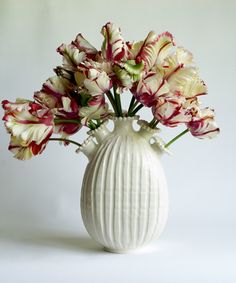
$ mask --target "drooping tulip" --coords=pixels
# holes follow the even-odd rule
[[[6,100],[1,103],[5,111],[4,119],[6,128],[11,135],[11,140],[9,148],[15,155],[15,157],[22,160],[31,158],[34,155],[41,153],[44,149],[49,139],[53,132],[54,123],[53,119],[54,119],[53,115],[50,109],[48,109],[34,102],[26,100],[18,100],[13,103]]]
[[[219,132],[220,131],[215,121],[214,116],[214,110],[213,110],[209,108],[205,108],[203,109],[199,109],[195,111],[192,115],[192,119],[187,124],[187,126],[192,135],[196,137],[201,139],[208,138],[214,138]]]

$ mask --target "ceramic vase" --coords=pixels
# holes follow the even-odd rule
[[[164,151],[164,146],[159,137],[157,129],[151,129],[145,121],[139,121],[137,117],[113,118],[114,128],[111,132],[107,126],[108,122],[104,123],[97,129],[89,132],[89,137],[81,146],[79,150],[87,156],[89,161],[86,168],[83,180],[81,195],[81,211],[84,224],[88,232],[92,238],[103,246],[107,251],[119,253],[125,253],[134,250],[147,244],[154,238],[158,238],[165,227],[168,211],[168,199],[166,179],[161,162],[161,157]],[[135,130],[133,126],[134,121],[139,124],[139,129]]]

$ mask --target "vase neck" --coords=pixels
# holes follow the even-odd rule
[[[107,127],[107,125],[108,121],[104,121],[106,122],[102,122],[104,123],[100,125],[100,127],[94,130],[91,130],[87,133],[91,136],[95,137],[96,141],[97,139],[98,144],[103,142],[102,141],[110,134],[110,132]]]
[[[138,117],[136,116],[132,117],[117,117],[113,118],[114,124],[114,133],[120,134],[125,133],[125,134],[129,133],[134,132],[133,123],[136,120],[138,120]]]

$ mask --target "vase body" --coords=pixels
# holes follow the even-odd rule
[[[168,201],[166,180],[160,159],[162,149],[156,144],[151,144],[150,140],[155,134],[153,131],[141,126],[140,131],[135,131],[132,126],[133,118],[121,118],[116,120],[113,132],[109,132],[105,125],[91,133],[91,136],[80,149],[88,156],[89,160],[84,176],[81,195],[81,211],[83,220],[86,228],[91,237],[104,246],[106,250],[120,253],[132,250],[147,244],[151,239],[160,235],[165,225],[168,211]]]

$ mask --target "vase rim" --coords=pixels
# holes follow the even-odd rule
[[[76,153],[79,153],[84,150],[89,143],[94,142],[93,139],[93,137],[92,136],[88,136],[80,146],[76,149]]]
[[[98,128],[91,130],[90,130],[86,133],[90,136],[92,136],[96,133],[100,131],[105,128],[106,128],[107,123],[108,125],[109,120],[108,119],[103,122],[102,123]]]
[[[139,115],[135,115],[133,116],[121,117],[113,116],[109,117],[110,120],[117,121],[130,121],[139,120],[140,116]]]

